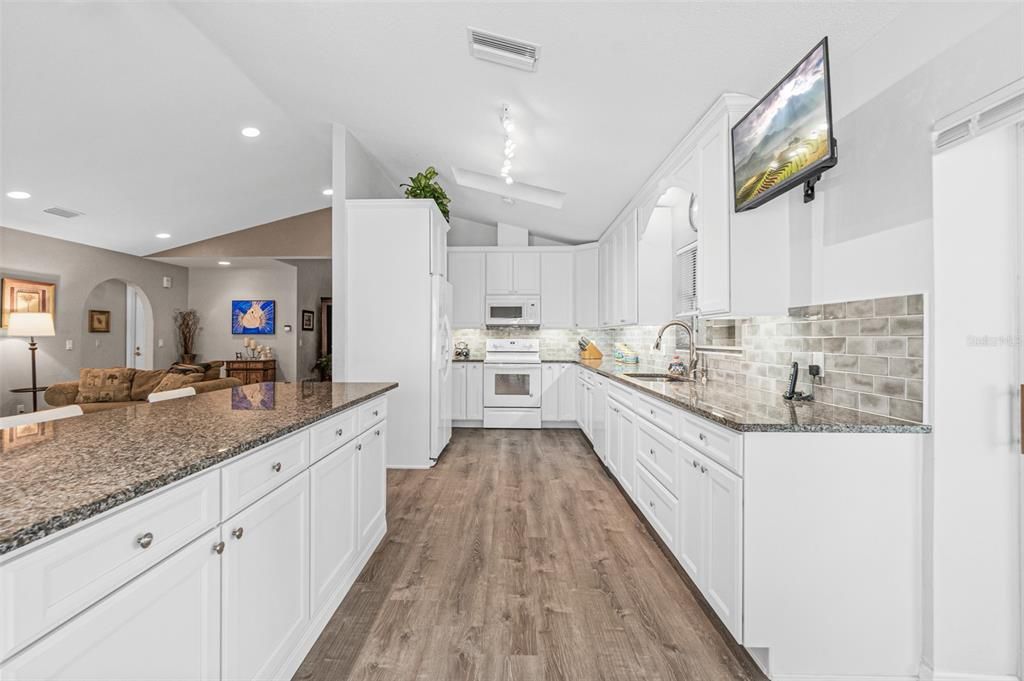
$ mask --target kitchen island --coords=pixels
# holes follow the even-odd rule
[[[293,672],[385,533],[387,394],[396,383],[263,383],[58,421],[0,431],[0,608],[0,679],[140,679],[153,678],[200,679],[287,678]]]

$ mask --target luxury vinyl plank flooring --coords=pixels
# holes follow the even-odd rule
[[[677,681],[761,681],[765,678],[730,646],[708,618],[681,577],[603,469],[581,432],[573,430],[526,431],[458,429],[440,463],[429,471],[388,471],[388,533],[294,677],[302,681]]]

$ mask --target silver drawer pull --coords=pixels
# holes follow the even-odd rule
[[[372,413],[372,415],[376,417],[377,416],[379,415],[379,411],[378,410],[374,410]]]
[[[276,462],[272,465],[271,469],[272,468],[274,472],[280,472],[282,469],[282,465],[280,462]]]
[[[693,468],[697,468],[699,467],[699,463],[695,460],[693,461],[692,462],[692,466]]]
[[[221,541],[213,545],[213,552],[219,555],[223,553],[225,546],[225,542]]]
[[[381,435],[381,432],[378,428],[375,432],[376,437]]]
[[[701,465],[700,468],[702,473],[706,473],[708,469],[705,466]]]
[[[137,538],[137,544],[143,549],[148,549],[152,544],[154,540],[154,536],[151,532],[147,532]]]
[[[656,456],[655,450],[656,449],[652,448],[650,450],[650,455],[652,456]]]
[[[244,527],[239,527],[231,531],[232,536],[237,539],[242,539],[244,532]]]
[[[342,437],[344,433],[344,429],[342,428],[340,428],[336,430],[336,436],[338,437]]]
[[[703,433],[699,433],[699,435],[698,436],[701,441],[706,441],[707,439],[706,435]]]
[[[359,451],[363,450],[362,449],[362,444],[357,444],[356,446],[356,450]]]

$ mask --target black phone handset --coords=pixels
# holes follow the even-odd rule
[[[792,400],[796,395],[796,389],[795,391],[799,369],[799,363],[794,361],[792,363],[788,389],[783,394],[783,398],[787,400]]]

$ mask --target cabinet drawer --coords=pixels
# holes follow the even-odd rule
[[[223,519],[226,519],[265,495],[308,467],[309,463],[309,440],[308,433],[302,432],[274,443],[251,454],[245,456],[225,467],[222,472]]]
[[[577,367],[578,376],[581,381],[588,385],[594,385],[594,378],[595,374],[589,370],[582,367]]]
[[[637,441],[637,457],[642,466],[669,491],[677,490],[679,458],[675,450],[676,445],[675,440],[657,428],[641,420],[639,423]]]
[[[386,398],[378,398],[358,408],[358,413],[359,431],[363,432],[373,425],[385,419],[387,414],[387,402]]]
[[[743,460],[742,462],[743,444],[742,435],[738,433],[691,414],[683,413],[681,417],[681,440],[742,477]]]
[[[311,448],[311,461],[316,462],[341,446],[355,438],[358,434],[357,425],[357,410],[353,409],[335,415],[310,428]]]
[[[674,551],[677,531],[678,502],[641,466],[637,471],[637,501],[644,514],[667,546]]]
[[[677,411],[673,408],[660,400],[649,398],[640,394],[638,397],[638,414],[644,419],[658,426],[670,434],[675,435],[677,431],[676,419]]]
[[[623,405],[632,410],[635,411],[637,407],[637,393],[614,381],[608,381],[608,396],[613,397]]]
[[[210,471],[111,514],[105,514],[97,521],[0,566],[0,601],[4,612],[11,616],[0,617],[0,659],[5,658],[112,592],[216,525],[219,519],[219,472]]]

